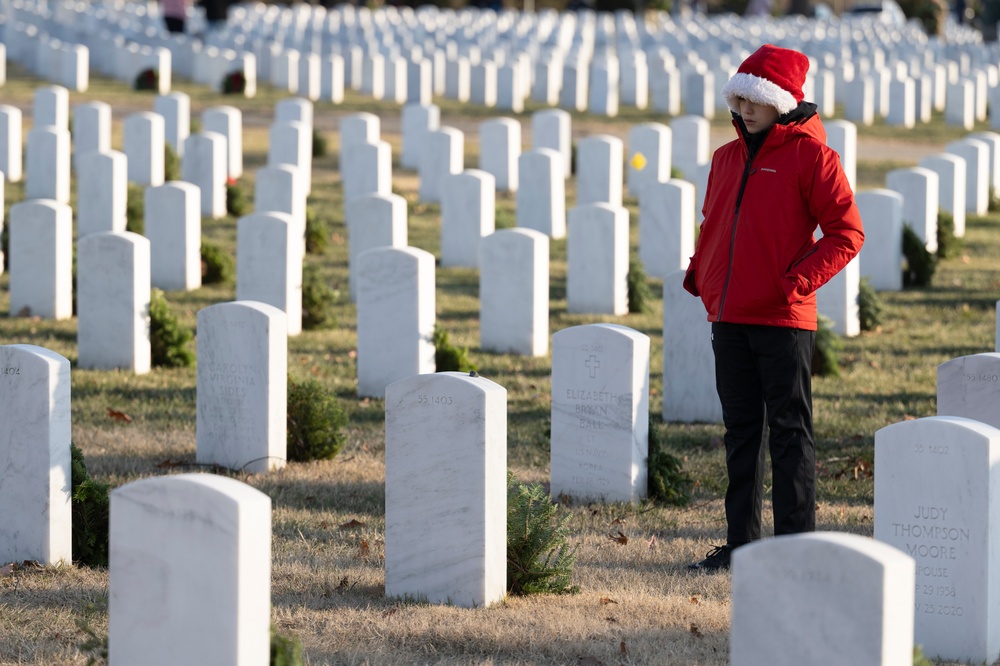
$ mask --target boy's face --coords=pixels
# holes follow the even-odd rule
[[[743,98],[739,98],[739,112],[749,133],[754,134],[768,130],[776,121],[779,115],[777,109],[771,106],[767,105],[758,104]]]

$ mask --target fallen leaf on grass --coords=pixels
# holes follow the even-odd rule
[[[162,461],[156,465],[157,468],[162,469],[169,469],[180,466],[186,464],[180,460],[176,460],[172,458],[169,458],[163,461]]]
[[[611,526],[617,525],[625,525],[625,521],[624,519],[619,517],[612,521]]]
[[[319,527],[322,529],[329,529],[330,525],[330,523],[329,522],[324,520],[320,522]]]
[[[700,594],[695,594],[690,596],[689,602],[692,604],[699,604],[700,602]]]
[[[624,657],[628,657],[629,656],[629,652],[626,644],[625,641],[621,641],[620,644],[620,652]]]
[[[356,520],[358,519],[352,519],[351,521],[341,524],[338,528],[342,530],[364,527],[366,523]]]
[[[606,596],[601,596],[600,598],[600,602],[602,605],[613,604],[617,604],[620,603],[611,598]]]
[[[620,531],[618,531],[618,535],[616,536],[612,534],[607,535],[610,540],[614,541],[620,545],[627,545],[629,539]]]
[[[606,619],[607,622],[612,623],[618,623],[618,619],[613,616],[608,616]]]
[[[386,618],[391,616],[395,614],[398,610],[398,608],[390,608],[385,611],[384,610],[380,617]]]
[[[703,635],[699,629],[696,624],[691,624],[690,627],[690,633],[694,635],[694,636],[702,639]]]
[[[362,540],[359,545],[358,558],[366,558],[369,556],[370,548],[367,540]]]
[[[8,564],[0,568],[0,579],[11,575],[15,568],[15,564]]]
[[[132,417],[121,411],[109,408],[107,410],[107,415],[116,421],[129,423],[133,421]]]

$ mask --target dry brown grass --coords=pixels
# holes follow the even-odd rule
[[[340,303],[336,330],[308,333],[289,341],[289,369],[321,380],[342,400],[351,417],[346,448],[332,461],[293,465],[267,476],[239,477],[270,496],[273,503],[272,619],[281,632],[302,639],[308,664],[725,664],[728,660],[730,576],[687,573],[685,565],[700,558],[724,534],[722,454],[714,444],[722,430],[717,426],[665,426],[667,442],[700,484],[693,505],[683,509],[654,506],[571,506],[571,543],[579,548],[573,582],[581,588],[579,595],[510,598],[491,608],[469,610],[384,597],[384,440],[381,402],[355,398],[353,306]],[[938,359],[978,349],[993,335],[987,296],[1000,290],[995,261],[996,220],[969,226],[976,238],[969,262],[943,266],[945,291],[901,295],[891,302],[886,330],[848,342],[842,379],[817,381],[817,423],[821,449],[819,529],[872,534],[871,477],[850,472],[870,458],[873,430],[908,415],[925,416],[933,409],[933,368]],[[194,470],[194,370],[157,370],[145,377],[73,369],[73,436],[94,475],[116,486],[141,477]],[[77,665],[87,663],[81,620],[97,635],[107,634],[107,571],[70,566],[19,569],[0,577],[0,664]],[[509,389],[509,464],[522,481],[545,482],[548,476],[548,360],[474,354],[482,373]],[[333,247],[324,258],[310,258],[334,286],[346,292],[346,260],[334,131],[340,114],[362,110],[377,111],[398,160],[398,111],[352,96],[342,107],[317,106],[317,126],[330,133],[329,156],[315,161],[313,204],[335,222]],[[475,349],[478,342],[475,272],[462,269],[438,272],[438,314],[456,343]],[[75,321],[57,323],[0,316],[0,340],[43,345],[75,361]],[[253,170],[265,162],[267,124],[278,93],[266,90],[244,105],[245,188],[252,193]],[[392,187],[410,201],[410,244],[437,251],[437,208],[416,203],[416,177],[397,172]],[[123,90],[122,85],[95,79],[90,93],[72,96],[71,103],[101,98],[114,104],[116,132],[126,112],[151,108],[153,99]],[[565,311],[565,243],[553,243],[551,331],[600,319],[567,315]],[[233,286],[167,295],[183,321],[192,326],[198,309],[233,297]],[[650,315],[628,317],[627,324],[653,337],[651,411],[659,411],[661,304]],[[443,122],[466,129],[467,166],[474,166],[476,124],[484,118],[442,102]],[[664,119],[632,116],[616,122],[575,116],[576,129],[624,135],[628,123]],[[29,109],[34,82],[12,69],[3,101]],[[234,249],[233,220],[205,224],[205,237]],[[191,94],[193,114],[210,105],[233,102],[189,86],[180,87]],[[888,168],[884,162],[864,171],[862,185],[876,186]],[[135,420],[119,424],[106,416],[108,407],[125,411]],[[930,328],[958,309],[961,326]],[[499,213],[511,220],[512,197],[498,196]],[[0,312],[7,312],[7,276],[0,276]],[[732,131],[722,122],[714,123],[716,140]],[[899,363],[900,357],[917,348],[924,357]],[[881,160],[897,137],[881,141]],[[629,540],[623,545],[608,537],[621,531]],[[906,153],[891,165],[916,162]],[[19,190],[8,184],[8,205]],[[364,526],[341,528],[355,519]],[[566,197],[575,201],[571,182]]]

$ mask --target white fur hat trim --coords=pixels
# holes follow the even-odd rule
[[[743,98],[755,103],[771,106],[777,109],[780,114],[785,114],[795,109],[798,105],[793,95],[776,84],[766,79],[750,74],[738,72],[726,83],[721,92],[725,99],[729,108],[735,113],[739,114],[738,99]]]

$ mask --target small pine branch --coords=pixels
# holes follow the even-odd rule
[[[630,260],[627,278],[628,310],[631,313],[645,313],[649,311],[649,304],[653,299],[653,295],[648,283],[642,262],[634,258]]]
[[[937,254],[938,259],[954,258],[960,255],[963,246],[962,239],[955,235],[955,225],[953,215],[944,210],[940,210],[938,215],[937,224],[937,241],[938,245]]]
[[[339,404],[333,394],[316,381],[309,380],[298,382],[289,377],[287,400],[287,449],[286,454],[289,461],[301,462],[333,459],[339,452],[346,440],[344,429],[348,422],[347,414]]]
[[[926,245],[908,225],[903,226],[903,252],[907,266],[903,274],[903,280],[904,286],[914,286],[919,287],[930,286],[931,280],[936,268],[936,258],[926,249]]]
[[[89,476],[82,453],[75,445],[71,444],[71,494],[72,556],[74,560],[84,565],[94,567],[108,567],[109,533],[110,488],[108,484],[98,482]]]
[[[840,375],[839,360],[840,353],[843,349],[843,340],[833,331],[831,320],[821,315],[818,318],[818,326],[815,347],[812,360],[811,374],[815,376],[829,376],[836,377]]]
[[[558,515],[558,507],[540,484],[522,484],[512,473],[508,472],[507,551],[508,592],[519,595],[550,593],[579,593],[579,587],[571,584],[573,570],[576,558],[576,547],[570,548],[567,537],[569,533],[568,524],[572,514]]]
[[[203,284],[225,284],[232,283],[235,278],[235,258],[223,251],[219,246],[202,241],[201,250]]]
[[[145,191],[143,187],[133,183],[129,183],[127,188],[126,203],[126,231],[144,235],[144,197]]]
[[[876,290],[872,287],[868,278],[864,276],[859,283],[859,293],[858,298],[860,327],[862,331],[874,331],[882,324],[884,307],[883,303]]]
[[[676,506],[685,506],[690,502],[694,483],[691,477],[683,469],[682,461],[665,450],[660,430],[650,415],[648,434],[648,444],[647,481],[649,498],[659,503]]]
[[[307,330],[315,330],[333,327],[336,323],[336,318],[333,312],[333,308],[339,297],[339,292],[328,286],[315,266],[308,266],[303,272],[302,297],[302,327]]]
[[[478,367],[468,357],[468,350],[451,343],[447,332],[436,323],[432,340],[435,347],[436,372],[443,372],[449,371],[466,372],[478,371]]]
[[[194,363],[195,355],[189,346],[194,337],[192,331],[182,326],[166,299],[162,290],[152,289],[149,309],[150,319],[150,336],[152,365],[156,367],[189,367]]]

